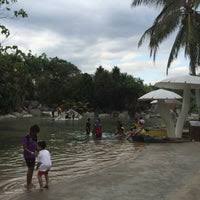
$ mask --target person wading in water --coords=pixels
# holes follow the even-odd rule
[[[32,183],[32,178],[35,165],[36,154],[37,148],[37,135],[40,131],[40,129],[38,125],[34,125],[30,127],[30,130],[28,134],[24,137],[22,142],[23,148],[23,155],[28,169],[27,172],[27,184],[26,186],[28,190],[33,186]]]

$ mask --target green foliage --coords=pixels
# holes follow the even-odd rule
[[[102,111],[107,112],[115,110],[118,111],[129,110],[129,111],[134,113],[136,109],[138,109],[137,99],[146,92],[145,87],[142,81],[124,73],[121,73],[119,68],[118,67],[114,67],[112,71],[113,72],[109,72],[100,66],[96,71],[94,78],[94,107],[97,108]]]
[[[28,16],[24,9],[14,10],[13,7],[14,9],[14,4],[15,4],[19,1],[15,0],[0,0],[0,19],[11,18],[21,17],[24,18]],[[1,24],[0,25],[0,33],[6,37],[8,37],[10,35],[10,31],[9,30],[5,25]]]
[[[0,109],[2,113],[6,113],[12,111],[16,109],[22,105],[23,101],[31,96],[33,92],[33,88],[30,75],[28,72],[27,68],[25,66],[24,62],[21,57],[15,54],[0,54],[0,74],[1,72],[0,81]]]
[[[1,73],[0,82],[0,109],[2,113],[4,113],[16,110],[23,105],[25,100],[37,100],[42,103],[48,105],[56,104],[61,102],[63,98],[67,98],[66,90],[69,86],[70,81],[75,75],[80,73],[77,67],[72,64],[60,59],[56,58],[49,59],[43,54],[39,57],[31,55],[31,53],[27,54],[20,54],[18,49],[14,49],[16,50],[11,53],[7,53],[7,51],[0,52],[0,69]]]
[[[73,78],[71,88],[69,91],[69,94],[71,94],[71,97],[76,101],[80,101],[84,103],[86,103],[90,102],[92,105],[92,103],[94,99],[94,84],[92,76],[86,73],[82,74],[79,74]]]
[[[69,93],[71,89],[71,83],[73,79],[73,77],[79,74],[80,70],[74,65],[68,62],[63,60],[56,57],[54,58],[48,59],[45,54],[42,54],[42,55],[38,57],[34,56],[29,53],[27,57],[25,58],[25,62],[29,70],[30,74],[33,78],[33,81],[35,89],[35,99],[44,104],[50,105],[59,103],[60,102],[65,99],[68,99]]]
[[[86,73],[81,73],[77,67],[71,63],[56,57],[54,58],[49,58],[44,54],[37,56],[31,53],[25,54],[16,47],[1,48],[0,55],[0,71],[1,75],[0,80],[0,113],[6,113],[19,110],[26,104],[27,100],[36,100],[40,103],[52,107],[59,105],[63,105],[67,109],[72,108],[80,112],[84,112],[88,110],[98,110],[102,112],[120,111],[129,110],[132,114],[137,109],[139,109],[137,102],[138,97],[142,95],[150,89],[148,86],[144,85],[142,81],[131,76],[125,73],[121,73],[119,67],[114,67],[111,73],[102,67],[98,67],[94,75],[90,75]]]

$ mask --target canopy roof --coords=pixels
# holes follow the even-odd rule
[[[157,89],[159,90],[155,90],[148,93],[140,97],[139,100],[168,100],[177,99],[181,99],[183,98],[179,95],[173,92],[167,90],[161,89]]]
[[[180,76],[168,78],[163,80],[156,83],[155,86],[161,88],[180,89],[184,89],[186,87],[190,87],[192,89],[200,89],[200,77],[196,76],[188,75],[183,75],[185,76]]]
[[[169,100],[165,100],[163,101],[167,104],[171,104],[182,105],[182,102],[179,101],[175,99],[167,99]],[[153,104],[157,104],[158,102],[158,100],[154,100],[150,103]]]

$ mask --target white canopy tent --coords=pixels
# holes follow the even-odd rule
[[[169,137],[173,138],[177,136],[175,136],[175,124],[173,115],[173,111],[170,110],[165,101],[175,100],[180,99],[182,99],[183,98],[179,95],[173,92],[162,89],[157,89],[159,90],[152,91],[146,94],[139,98],[139,100],[157,100],[158,108],[158,109],[160,113],[161,118],[162,118],[166,125],[167,133],[168,137]]]
[[[178,106],[182,105],[182,102],[178,100],[174,99],[175,100],[165,100],[163,101],[167,104],[171,104],[180,105]],[[157,104],[158,102],[158,100],[154,100],[150,103],[153,104]]]
[[[179,95],[173,92],[167,90],[161,89],[157,89],[159,90],[155,90],[148,93],[139,98],[139,100],[170,100],[181,99],[183,98]]]
[[[179,76],[165,79],[156,83],[155,86],[161,88],[167,88],[174,89],[183,90],[183,100],[181,112],[179,115],[176,125],[175,132],[175,134],[177,138],[181,138],[184,124],[186,118],[190,107],[190,103],[191,89],[200,89],[200,77],[196,76],[188,75],[184,75],[186,76]]]

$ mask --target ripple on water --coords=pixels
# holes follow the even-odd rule
[[[117,165],[121,159],[126,159],[133,156],[137,149],[134,145],[126,141],[122,142],[113,140],[109,140],[95,141],[91,140],[86,143],[85,142],[73,144],[67,143],[56,147],[52,145],[50,149],[52,156],[53,167],[50,173],[50,178],[51,184],[64,180],[68,178],[75,178],[86,175],[94,173],[100,169],[111,167]],[[20,147],[13,153],[13,149],[10,150],[10,152],[5,152],[5,154],[1,154],[1,160],[3,161],[0,165],[0,197],[6,194],[8,195],[13,194],[24,192],[25,188],[24,189],[26,169],[25,163],[22,160],[21,152],[21,148]],[[36,176],[36,171],[34,174],[33,183],[38,187]]]

